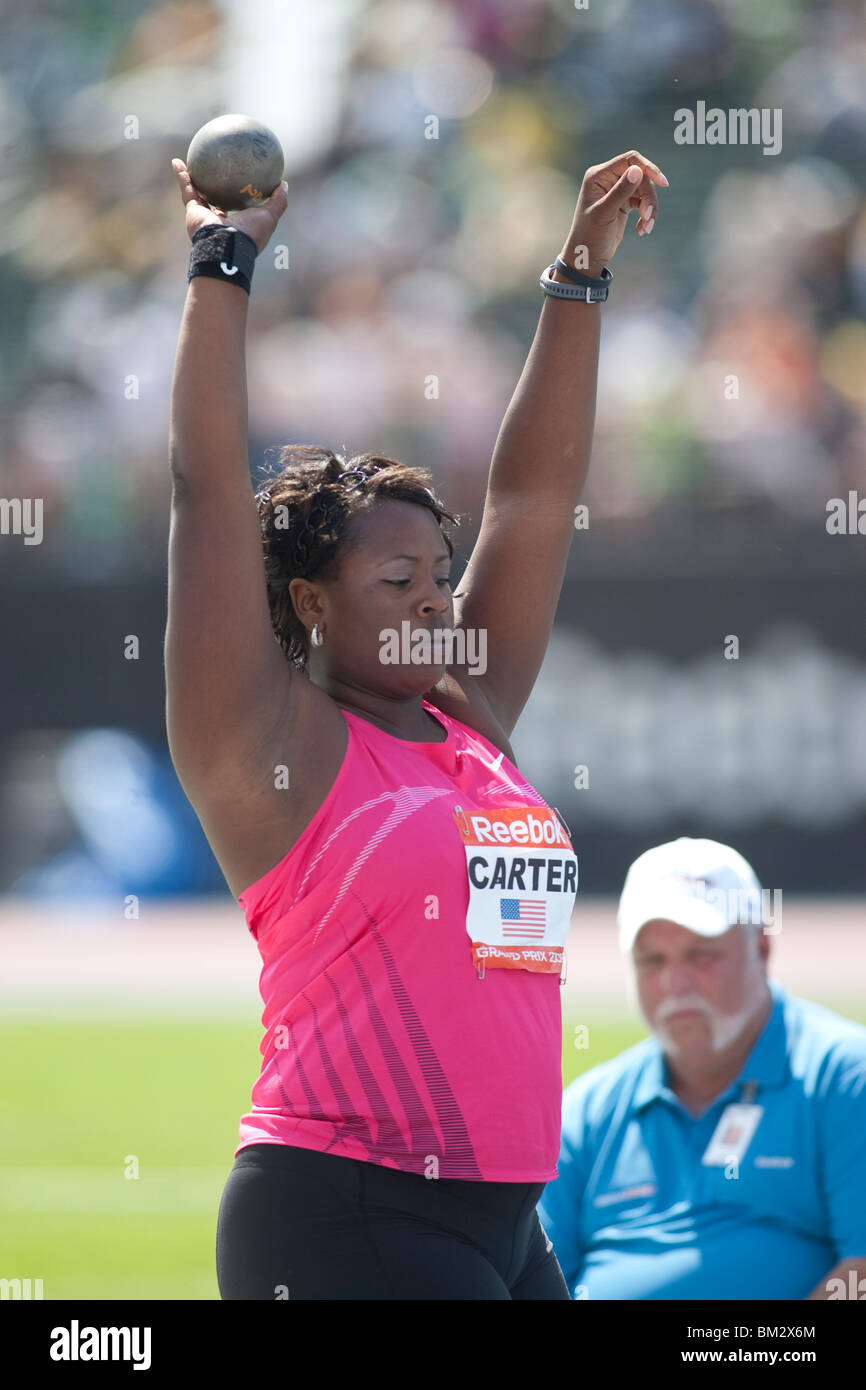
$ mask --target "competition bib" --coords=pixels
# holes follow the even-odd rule
[[[578,865],[570,839],[555,811],[547,807],[487,808],[482,812],[464,811],[459,805],[452,811],[465,849],[469,890],[466,929],[472,944],[473,962],[481,979],[487,968],[520,969],[544,973],[561,973],[572,910],[576,898]]]

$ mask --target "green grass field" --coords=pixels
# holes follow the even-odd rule
[[[237,1141],[237,1119],[248,1108],[250,1087],[259,1069],[260,1024],[231,1022],[113,1021],[84,1023],[0,1021],[0,1047],[4,1059],[0,1087],[0,1277],[42,1279],[44,1299],[218,1299],[214,1248],[218,1205]],[[591,1047],[575,1049],[573,1024],[564,1024],[563,1082],[641,1039],[640,1024],[583,1020],[590,1028]],[[125,1177],[137,1163],[138,1178]]]

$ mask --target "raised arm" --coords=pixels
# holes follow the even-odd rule
[[[476,679],[505,732],[511,733],[535,683],[547,647],[562,586],[575,520],[575,510],[589,466],[596,400],[601,305],[545,297],[535,337],[495,444],[479,536],[455,596],[455,626],[487,630],[487,671]],[[633,150],[586,171],[571,229],[559,255],[567,264],[596,279],[619,245],[631,208],[640,209],[639,234],[651,229],[657,210],[656,184],[668,184],[658,167]],[[567,283],[567,278],[556,270],[551,278]]]
[[[168,615],[165,646],[167,738],[175,767],[187,794],[203,791],[255,750],[255,745],[272,730],[288,698],[293,674],[273,634],[268,607],[261,539],[248,462],[245,338],[249,296],[239,285],[197,275],[189,283],[176,356],[171,398],[169,457],[173,483],[169,552]],[[286,188],[283,183],[262,207],[232,214],[231,222],[252,237],[260,252],[286,206]],[[187,231],[191,237],[201,225],[230,222],[198,199],[182,161],[172,161],[185,207]]]

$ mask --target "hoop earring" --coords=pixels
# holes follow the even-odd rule
[[[312,645],[318,647],[323,644],[323,635],[319,633],[318,624],[315,624],[312,630],[311,639]]]

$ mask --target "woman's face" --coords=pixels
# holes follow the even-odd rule
[[[449,583],[451,560],[446,543],[433,513],[421,505],[384,498],[351,520],[338,580],[326,583],[293,579],[290,587],[297,611],[309,630],[316,621],[325,638],[322,647],[310,647],[309,669],[348,684],[395,697],[408,698],[426,691],[443,676],[447,662],[432,660],[438,653],[428,645],[427,653],[418,649],[417,635],[453,626],[453,599]],[[414,660],[411,649],[413,636],[416,640]]]

